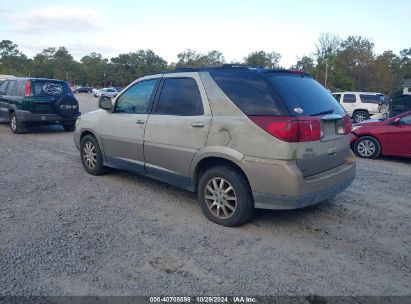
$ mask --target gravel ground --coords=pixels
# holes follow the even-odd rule
[[[59,126],[33,128],[29,134],[13,135],[8,126],[0,124],[0,295],[248,295],[410,295],[411,285],[410,268],[411,236],[411,161],[399,159],[358,160],[357,178],[351,186],[332,200],[303,210],[285,211],[257,211],[251,222],[239,228],[225,228],[214,224],[205,219],[197,205],[195,195],[147,178],[115,170],[105,176],[97,177],[86,174],[80,163],[79,153],[74,146],[71,133],[67,133]],[[80,94],[80,111],[86,112],[96,108],[96,99],[86,94]]]

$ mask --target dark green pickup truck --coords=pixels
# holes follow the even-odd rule
[[[0,85],[0,118],[7,119],[10,123],[10,127],[14,133],[23,133],[26,126],[33,124],[44,124],[48,125],[55,124],[61,124],[67,132],[75,130],[75,122],[80,114],[79,109],[79,105],[70,88],[66,82],[61,80],[38,78],[18,78],[6,80]]]

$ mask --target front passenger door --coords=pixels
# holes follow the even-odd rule
[[[106,112],[104,117],[100,123],[101,126],[100,133],[102,144],[106,160],[111,166],[119,168],[133,171],[137,173],[144,173],[144,160],[143,147],[144,133],[148,116],[148,112],[155,94],[159,78],[143,80],[133,85],[123,92],[118,98],[114,108],[113,112]]]

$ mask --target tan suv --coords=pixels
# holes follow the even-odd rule
[[[87,172],[94,175],[104,174],[107,167],[114,167],[149,176],[162,181],[197,193],[201,209],[207,218],[216,223],[227,226],[235,226],[246,222],[251,218],[254,208],[273,209],[291,209],[305,207],[331,198],[348,187],[355,177],[355,159],[349,147],[351,123],[349,117],[332,95],[310,76],[301,72],[255,69],[244,67],[224,66],[220,68],[198,69],[180,69],[175,72],[148,76],[136,80],[112,101],[106,98],[99,99],[100,110],[83,115],[78,119],[74,136],[75,145],[80,151],[82,163]]]

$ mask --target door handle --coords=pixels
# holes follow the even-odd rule
[[[199,128],[204,127],[204,123],[202,122],[195,122],[191,124],[192,127],[196,127]]]
[[[141,119],[140,119],[135,122],[138,124],[145,124],[145,121]]]

